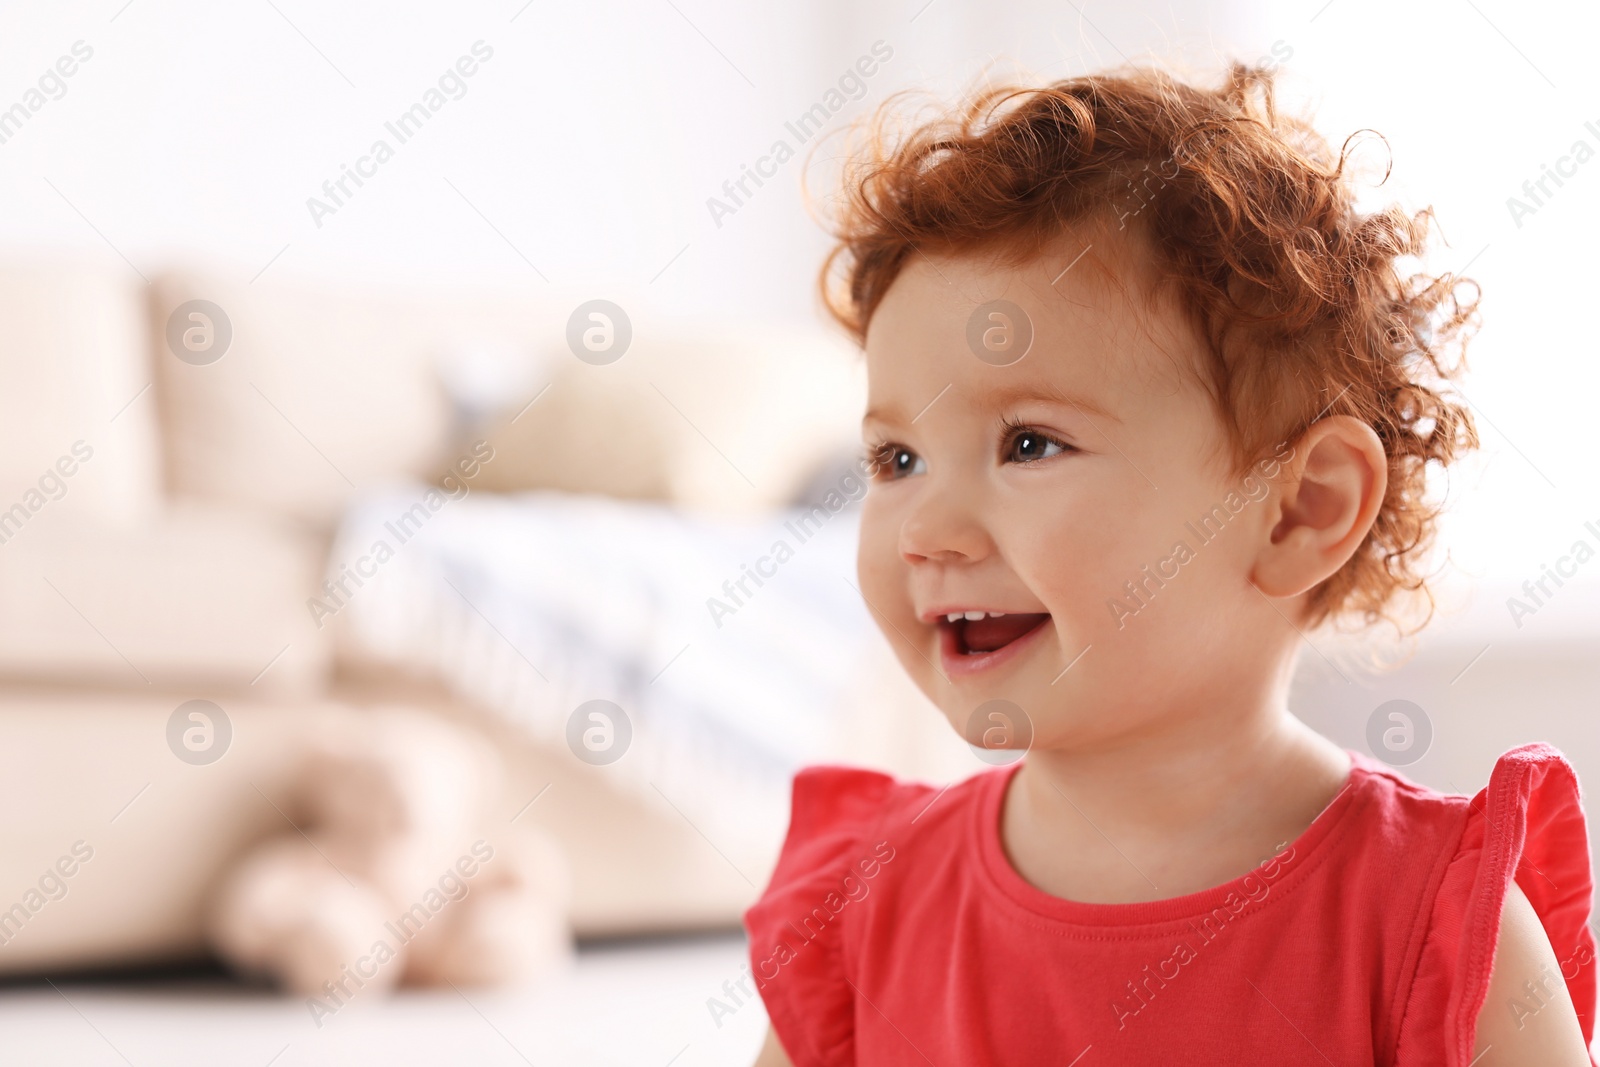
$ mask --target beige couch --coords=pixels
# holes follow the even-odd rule
[[[350,656],[338,625],[316,626],[306,605],[322,580],[333,529],[352,493],[390,481],[434,479],[477,433],[489,434],[497,455],[473,483],[477,491],[542,487],[672,501],[688,508],[751,512],[783,503],[853,433],[861,396],[860,369],[842,345],[635,318],[633,346],[622,360],[603,368],[578,361],[563,345],[569,307],[516,295],[380,292],[235,277],[224,270],[168,270],[144,285],[128,271],[68,262],[31,262],[0,269],[0,727],[0,911],[21,898],[74,846],[94,853],[0,950],[0,972],[171,959],[203,952],[203,907],[220,870],[254,840],[285,828],[283,794],[297,745],[330,704],[418,703],[492,733],[507,761],[506,820],[548,784],[550,790],[521,818],[552,830],[566,847],[576,880],[573,922],[580,936],[731,925],[769,869],[777,841],[725,858],[687,822],[616,789],[569,753],[526,742],[443,692],[435,680]],[[941,729],[888,665],[860,689],[871,699],[847,754],[913,770],[950,755]],[[167,719],[181,702],[215,700],[233,723],[226,757],[207,766],[181,762],[167,746]],[[168,325],[175,308],[197,299],[222,307],[232,329],[227,351],[175,353]],[[466,426],[441,383],[500,368],[506,390],[498,421]]]

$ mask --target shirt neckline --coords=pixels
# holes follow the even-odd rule
[[[1300,835],[1276,856],[1229,882],[1193,893],[1151,901],[1127,903],[1089,903],[1056,896],[1033,885],[1019,874],[1003,850],[999,819],[1008,787],[1024,761],[986,776],[970,829],[976,835],[980,869],[992,887],[1026,912],[1059,922],[1092,927],[1127,927],[1179,921],[1205,915],[1239,897],[1253,899],[1261,895],[1261,886],[1296,881],[1309,869],[1316,854],[1350,810],[1357,794],[1363,792],[1378,768],[1362,754],[1347,750],[1352,765],[1342,788]]]

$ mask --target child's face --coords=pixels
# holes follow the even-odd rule
[[[1254,558],[1272,532],[1275,497],[1262,475],[1230,476],[1225,431],[1202,384],[1201,343],[1174,305],[1147,297],[1133,246],[1120,236],[1095,233],[1093,250],[1061,274],[1088,238],[1068,238],[1059,254],[1015,269],[985,259],[912,257],[873,315],[866,343],[870,393],[863,437],[889,447],[864,506],[859,569],[864,595],[907,671],[970,742],[994,721],[974,713],[989,700],[1007,699],[1027,715],[1034,747],[1107,743],[1183,714],[1196,726],[1199,709],[1241,700],[1252,680],[1276,673],[1271,664],[1283,634],[1266,629],[1261,595],[1248,581]],[[1030,350],[1016,363],[980,359],[969,345],[969,320],[980,305],[1000,298],[1023,308],[1035,332]],[[951,612],[1004,612],[997,620],[948,622]]]

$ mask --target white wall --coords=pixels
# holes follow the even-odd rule
[[[0,246],[68,246],[113,258],[120,254],[145,273],[170,258],[196,254],[221,259],[253,274],[270,262],[272,272],[503,283],[556,299],[601,294],[716,316],[813,319],[813,278],[825,243],[806,213],[799,190],[803,159],[792,160],[735,215],[715,223],[705,201],[787,135],[784,123],[814,105],[877,40],[894,54],[840,112],[836,127],[904,85],[964,86],[991,50],[1011,50],[1055,75],[1117,54],[1045,4],[1002,23],[966,3],[742,5],[725,0],[641,0],[572,5],[500,3],[311,5],[299,0],[230,4],[106,0],[83,6],[12,5],[0,17],[0,108],[20,100],[38,76],[82,39],[94,55],[0,150]],[[495,53],[415,139],[402,146],[383,129],[480,38]],[[396,147],[395,157],[317,228],[305,202],[381,137]],[[1098,23],[1115,35],[1148,34],[1142,18],[1111,14]],[[1048,23],[1059,49],[1036,31]]]

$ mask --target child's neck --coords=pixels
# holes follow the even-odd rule
[[[1001,822],[1002,842],[1022,877],[1048,893],[1082,902],[1125,903],[1183,896],[1239,878],[1303,832],[1339,791],[1348,776],[1349,756],[1281,710],[1261,709],[1222,723],[1197,716],[1177,730],[1090,753],[1059,749],[1034,750],[1010,785]]]

